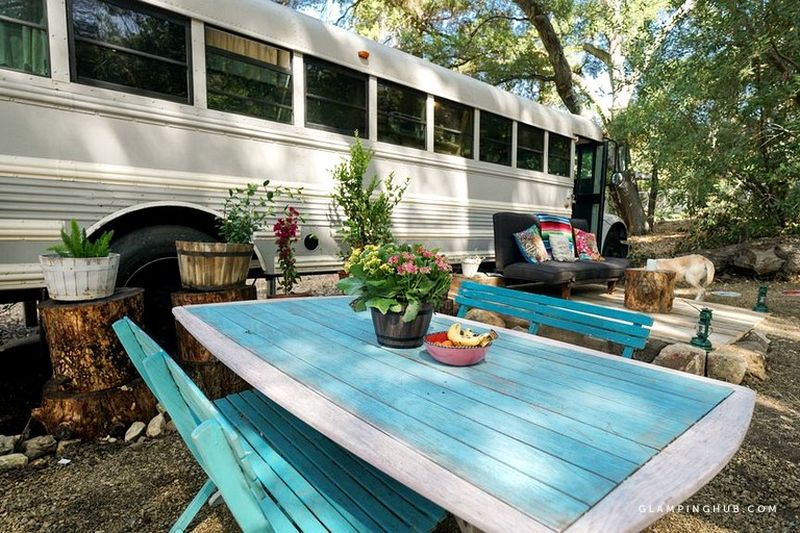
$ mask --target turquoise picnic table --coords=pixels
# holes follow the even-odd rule
[[[720,471],[739,447],[749,425],[756,395],[749,389],[694,376],[503,328],[484,362],[471,367],[449,367],[434,361],[424,349],[389,349],[377,344],[369,313],[353,313],[345,297],[287,299],[180,307],[173,309],[177,320],[222,362],[273,401],[343,447],[478,529],[489,531],[638,531],[698,490]],[[436,314],[430,331],[445,330],[453,321],[472,322]]]

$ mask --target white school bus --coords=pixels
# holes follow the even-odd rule
[[[376,153],[370,171],[410,178],[410,185],[392,220],[396,238],[439,248],[455,260],[469,253],[492,258],[492,214],[499,211],[546,212],[589,218],[592,230],[603,238],[603,192],[607,150],[600,127],[587,119],[548,108],[265,0],[0,0],[0,292],[13,302],[22,299],[23,292],[44,285],[37,256],[58,240],[59,230],[73,217],[92,234],[114,229],[113,250],[122,254],[118,284],[167,291],[178,285],[174,240],[217,237],[215,219],[229,188],[269,178],[272,183],[305,188],[304,223],[297,259],[301,272],[334,271],[341,264],[332,228],[331,169],[346,156],[355,130]],[[257,260],[266,273],[275,269],[269,233],[256,235]],[[619,222],[606,239],[604,252],[625,235]]]

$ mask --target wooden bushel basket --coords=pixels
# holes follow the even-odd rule
[[[242,286],[246,281],[253,252],[253,244],[235,244],[210,242],[176,241],[176,248],[182,286],[187,289],[200,290],[217,290]]]

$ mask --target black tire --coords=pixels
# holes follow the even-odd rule
[[[623,242],[623,241],[627,240],[627,233],[625,227],[615,223],[610,229],[604,241],[602,254],[604,257],[625,258],[628,254],[628,245]]]
[[[173,351],[175,346],[174,320],[171,314],[171,292],[181,291],[181,286],[175,244],[175,240],[206,241],[215,241],[213,237],[199,230],[190,227],[177,225],[159,225],[137,229],[120,237],[111,244],[111,250],[121,254],[117,285],[127,287],[141,287],[145,289],[145,328],[166,351]]]

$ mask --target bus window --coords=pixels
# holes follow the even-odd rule
[[[0,67],[8,68],[42,76],[49,76],[49,55],[45,0],[21,0],[12,2],[0,2]]]
[[[544,130],[518,122],[517,164],[517,168],[539,171],[543,171],[544,157]]]
[[[570,176],[571,156],[571,148],[572,140],[568,137],[563,136],[552,133],[549,133],[548,152],[548,173],[567,177]]]
[[[426,101],[427,97],[425,93],[384,81],[378,81],[377,106],[377,137],[379,141],[403,146],[407,146],[424,150],[426,146]]]
[[[190,103],[188,57],[188,20],[147,6],[125,2],[120,3],[103,0],[71,0],[71,44],[73,80],[83,83]]]
[[[512,134],[512,120],[487,112],[482,112],[480,118],[480,160],[493,163],[510,166],[511,162]]]
[[[357,130],[362,138],[368,138],[367,123],[367,76],[316,58],[305,57],[306,107],[306,126],[313,128],[351,135]]]
[[[208,108],[213,109],[244,114],[279,122],[292,123],[292,99],[291,52],[256,41],[210,27],[206,27],[206,55]]]
[[[473,138],[474,110],[467,106],[436,97],[434,105],[434,151],[438,153],[456,155],[468,158],[472,157]]]

